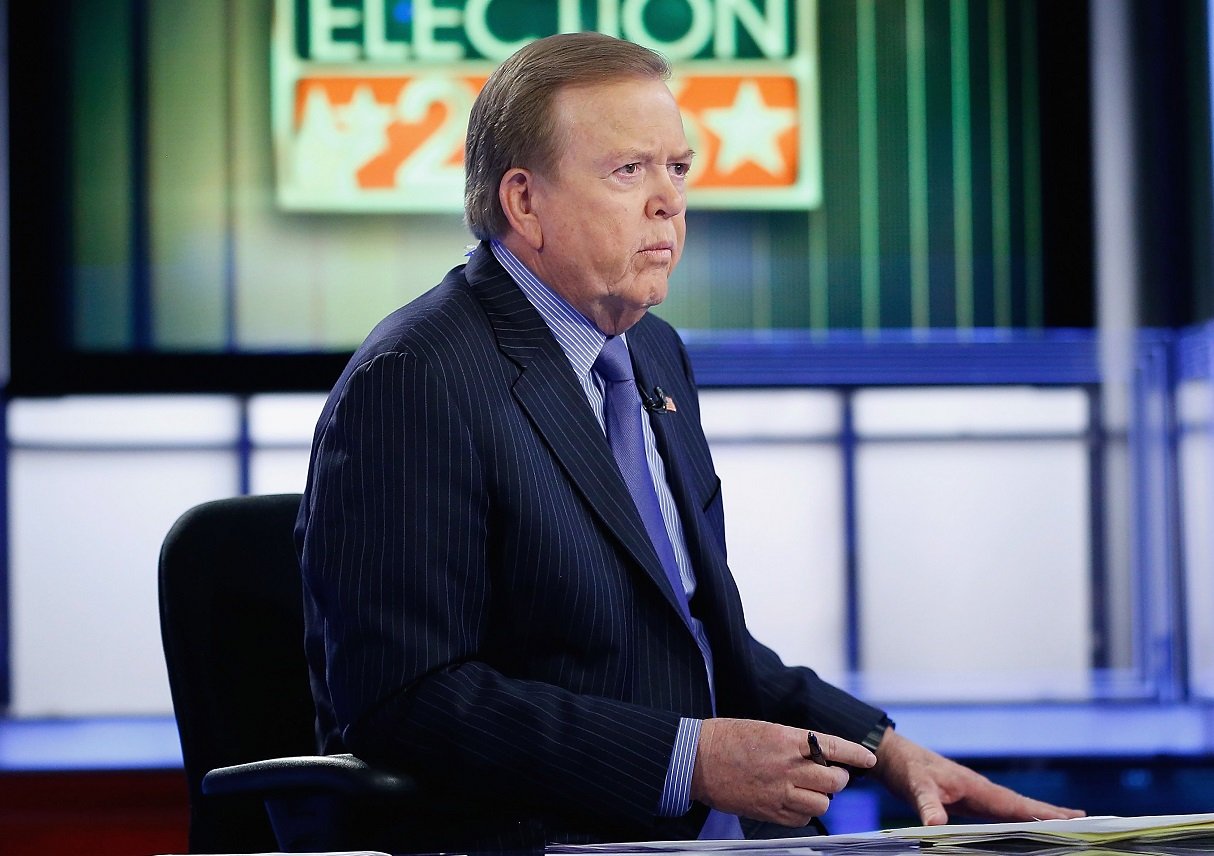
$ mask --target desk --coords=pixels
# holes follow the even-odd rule
[[[556,856],[681,856],[690,852],[719,856],[835,856],[901,856],[905,854],[984,854],[1012,853],[1057,856],[1061,854],[1169,854],[1214,853],[1214,814],[1199,814],[1132,817],[1099,817],[1013,823],[964,824],[884,830],[865,833],[763,841],[707,842],[651,842],[551,847],[547,852]]]

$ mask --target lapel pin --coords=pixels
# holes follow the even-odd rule
[[[644,397],[643,402],[645,408],[648,412],[657,414],[677,412],[677,407],[673,399],[668,395],[664,391],[660,386],[655,386],[652,394]]]

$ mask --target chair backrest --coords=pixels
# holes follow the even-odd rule
[[[315,715],[304,652],[301,577],[293,540],[293,528],[301,498],[299,493],[231,498],[202,504],[186,512],[168,532],[161,551],[159,574],[161,629],[172,696],[190,791],[190,849],[192,853],[268,851],[278,849],[261,800],[254,797],[207,797],[200,792],[201,778],[212,768],[275,757],[315,753]]]

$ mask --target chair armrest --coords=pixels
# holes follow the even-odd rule
[[[202,793],[210,795],[258,794],[270,799],[276,795],[323,792],[340,795],[395,798],[420,796],[422,791],[415,779],[407,775],[371,767],[351,754],[326,756],[303,756],[276,758],[217,768],[207,773],[201,783]]]

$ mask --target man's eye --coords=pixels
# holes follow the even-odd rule
[[[619,168],[619,172],[626,175],[634,175],[638,173],[640,169],[640,163],[629,163]]]
[[[669,168],[674,175],[678,177],[686,177],[690,169],[690,164],[683,162],[669,164]]]

